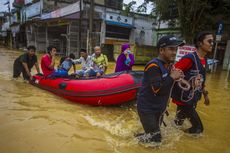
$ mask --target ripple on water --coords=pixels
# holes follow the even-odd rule
[[[105,153],[109,152],[124,153],[152,153],[156,152],[161,153],[189,153],[200,152],[204,153],[217,152],[229,153],[229,126],[230,100],[229,91],[230,87],[229,80],[225,81],[226,72],[222,71],[215,74],[207,74],[207,85],[209,91],[209,95],[211,100],[211,104],[208,108],[201,103],[197,109],[204,124],[205,130],[204,135],[200,137],[192,137],[185,135],[182,131],[175,128],[171,123],[176,113],[171,113],[165,120],[167,127],[162,127],[162,134],[163,138],[161,146],[155,147],[144,145],[139,145],[137,140],[132,136],[136,133],[143,132],[143,130],[136,112],[136,108],[129,110],[130,106],[122,107],[94,107],[77,104],[72,103],[56,96],[51,93],[32,86],[23,82],[22,76],[16,81],[11,81],[12,73],[12,67],[14,59],[21,53],[0,48],[0,108],[1,122],[0,131],[1,135],[0,148],[6,152],[29,152],[33,153],[38,152],[53,152],[54,148],[58,148],[58,152],[66,152],[70,153],[79,152],[88,152]],[[38,146],[31,151],[26,150],[29,143],[32,146]],[[186,124],[184,128],[190,125]]]

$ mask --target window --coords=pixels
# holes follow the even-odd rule
[[[130,31],[132,30],[129,28],[122,27],[111,25],[106,25],[106,37],[116,38],[121,39],[129,39]]]

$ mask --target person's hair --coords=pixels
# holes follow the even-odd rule
[[[81,47],[80,52],[82,52],[87,53],[86,49],[82,48]]]
[[[54,46],[48,46],[47,48],[47,52],[49,55],[51,51],[54,47],[56,50],[56,47]]]
[[[209,31],[203,31],[199,32],[195,37],[194,40],[194,44],[196,48],[199,48],[200,47],[200,43],[202,43],[206,36],[209,35],[213,35],[213,33]]]
[[[101,49],[101,47],[100,46],[96,46],[95,45],[94,50],[98,48]]]
[[[74,59],[75,59],[75,55],[72,53],[70,53],[69,56],[69,58]]]
[[[28,52],[30,50],[32,50],[36,51],[36,47],[32,45],[28,46],[27,48]]]

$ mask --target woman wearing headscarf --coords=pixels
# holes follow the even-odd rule
[[[132,67],[134,63],[134,56],[131,52],[130,50],[130,46],[127,42],[125,45],[124,43],[121,47],[121,53],[118,57],[116,63],[116,65],[115,72],[117,72],[131,70],[132,70]]]

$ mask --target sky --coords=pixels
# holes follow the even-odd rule
[[[127,4],[131,2],[132,1],[136,1],[136,5],[134,6],[134,10],[135,9],[139,6],[145,1],[143,0],[123,0],[124,3]],[[147,5],[147,14],[149,14],[150,13],[152,9],[152,5],[148,4],[150,5]]]
[[[3,12],[8,11],[8,5],[6,4],[7,5],[3,5],[8,1],[14,2],[13,1],[15,0],[0,0],[0,12]]]
[[[144,1],[145,0],[123,0],[124,3],[127,4],[132,1],[136,1],[136,5],[138,6],[142,4]]]
[[[7,5],[3,5],[8,1],[12,1],[12,2],[15,0],[0,0],[0,12],[8,11],[7,10]],[[133,0],[135,1],[136,1],[136,5],[134,6],[134,10],[135,9],[144,2],[144,0]],[[150,5],[148,5],[149,10],[148,8],[147,13],[148,14],[149,14],[151,10],[152,6]],[[134,1],[132,0],[126,0],[122,1],[126,4],[127,4],[132,1]]]

